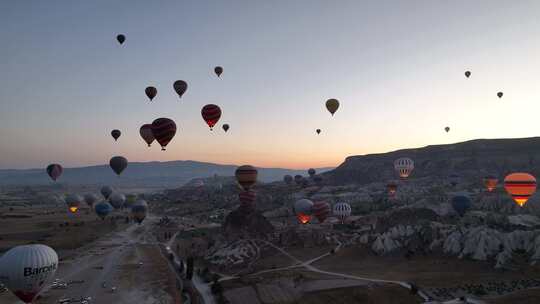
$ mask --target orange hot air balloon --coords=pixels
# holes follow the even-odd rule
[[[535,177],[527,173],[513,173],[506,176],[504,180],[504,187],[508,193],[520,207],[523,207],[531,196],[535,193],[537,185]]]
[[[394,197],[398,187],[396,183],[392,182],[391,182],[387,184],[387,187],[388,193],[390,197]]]
[[[490,176],[492,175],[484,177],[483,182],[488,191],[488,192],[492,192],[497,186],[498,180],[499,179],[494,176]]]

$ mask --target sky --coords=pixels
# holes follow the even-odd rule
[[[540,133],[538,115],[540,108],[540,1],[475,1],[299,0],[253,1],[159,0],[27,1],[7,0],[0,3],[0,168],[35,168],[58,162],[66,167],[106,164],[113,155],[123,155],[131,161],[195,160],[231,164],[251,164],[256,166],[298,168],[337,166],[348,156],[381,152],[482,138],[532,137]],[[139,135],[139,127],[160,117],[169,117],[177,123],[179,131],[163,153],[156,143],[148,149]],[[200,110],[207,102],[221,106],[223,116],[212,132],[201,118]],[[177,79],[187,80],[189,88],[181,100],[173,90],[172,84]],[[333,118],[325,109],[325,100],[337,98],[341,106]],[[151,103],[143,91],[149,85],[157,87],[158,95]],[[109,134],[112,129],[121,129],[122,135],[116,143]],[[215,77],[213,67],[224,66],[222,78]],[[122,46],[115,41],[119,33],[128,38]],[[220,130],[223,122],[231,125],[228,134]],[[463,75],[467,69],[473,73],[468,79]],[[495,95],[500,91],[505,93],[501,100]]]

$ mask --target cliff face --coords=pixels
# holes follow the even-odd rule
[[[456,172],[463,178],[476,178],[490,174],[497,175],[501,179],[511,171],[526,171],[538,177],[540,170],[540,137],[532,138],[510,139],[481,139],[446,145],[436,145],[413,149],[406,149],[380,154],[373,154],[358,156],[349,156],[338,168],[323,174],[326,180],[332,184],[355,183],[368,183],[378,181],[384,181],[397,178],[392,165],[394,160],[401,157],[408,157],[414,160],[415,168],[410,178],[433,177],[447,178],[451,173]]]

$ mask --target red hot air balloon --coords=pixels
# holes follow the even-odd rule
[[[320,223],[323,223],[326,219],[330,213],[331,211],[330,205],[326,202],[322,201],[318,202],[315,202],[313,206],[313,215],[317,218]]]
[[[152,129],[152,124],[144,124],[140,129],[140,135],[143,139],[148,145],[148,147],[150,147],[152,142],[155,140]]]
[[[258,175],[257,169],[252,166],[248,165],[245,165],[238,167],[235,172],[235,174],[238,184],[246,191],[250,190],[251,187],[256,183],[257,179],[257,173]]]
[[[166,118],[157,118],[152,124],[152,132],[154,137],[158,142],[161,146],[163,151],[165,151],[165,148],[175,135],[177,128],[175,123],[173,120]]]
[[[220,118],[222,113],[220,107],[216,105],[212,104],[207,104],[202,108],[201,113],[202,116],[210,128],[212,131],[212,129],[217,122],[218,122]]]
[[[488,192],[492,192],[497,187],[498,179],[494,176],[490,176],[492,175],[484,177],[483,182]]]
[[[527,173],[512,173],[505,177],[504,182],[504,187],[508,193],[520,207],[523,207],[531,196],[536,192],[537,183],[535,177]]]
[[[49,164],[51,165],[47,166],[46,171],[53,181],[55,181],[62,175],[63,171],[63,169],[61,165],[57,164]]]
[[[145,93],[150,100],[151,102],[153,99],[157,94],[157,89],[155,87],[151,86],[150,86],[145,89]]]
[[[115,129],[111,131],[111,135],[114,139],[116,142],[117,140],[121,135],[121,132],[122,131]]]

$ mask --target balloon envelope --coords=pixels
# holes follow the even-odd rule
[[[111,131],[111,135],[114,139],[116,141],[121,135],[121,131],[116,129]]]
[[[513,173],[506,176],[504,180],[504,186],[507,192],[520,207],[523,207],[531,196],[536,192],[537,183],[535,177],[527,173]]]
[[[312,177],[316,174],[316,170],[312,168],[311,167],[308,171],[309,176]]]
[[[125,35],[121,34],[118,34],[116,38],[119,43],[122,44],[124,43],[126,39]]]
[[[109,214],[113,211],[113,207],[107,202],[105,201],[103,201],[95,205],[94,209],[96,214],[102,219],[103,219]]]
[[[176,134],[177,128],[175,123],[173,120],[166,118],[159,118],[154,120],[152,124],[152,132],[154,137],[162,147],[162,151],[165,151],[165,148]]]
[[[113,192],[115,193],[112,193],[109,199],[110,204],[112,205],[114,209],[118,209],[122,208],[126,200],[126,198],[124,194],[117,192]]]
[[[484,177],[483,182],[488,192],[492,192],[497,186],[498,182],[498,178],[490,175],[491,176],[488,176]]]
[[[47,166],[46,171],[53,181],[55,181],[61,176],[63,172],[63,168],[61,165],[57,164],[49,164],[51,165]]]
[[[347,203],[345,203],[341,202],[334,205],[333,211],[333,215],[337,217],[341,220],[342,224],[351,214],[352,210],[351,206]]]
[[[202,108],[201,113],[201,114],[203,118],[210,128],[211,129],[213,128],[215,124],[219,121],[220,118],[222,113],[220,107],[214,104],[207,104]]]
[[[471,75],[471,72],[470,71],[466,71],[465,74],[465,75],[468,79]]]
[[[497,95],[500,99],[501,98],[503,97],[503,92],[498,92]]]
[[[450,127],[445,127],[445,131],[448,133],[450,131]]]
[[[118,175],[119,175],[126,169],[128,165],[128,161],[125,157],[119,156],[115,156],[110,159],[110,166],[113,171]]]
[[[223,72],[223,68],[220,66],[216,66],[214,69],[215,74],[219,77],[220,77]]]
[[[145,91],[146,96],[152,101],[153,99],[157,94],[157,88],[153,87],[154,86],[150,86],[146,88]]]
[[[5,253],[0,260],[0,281],[21,300],[26,303],[31,303],[36,296],[47,284],[53,277],[58,267],[58,255],[53,249],[45,245],[39,244],[29,245],[16,246]]]
[[[414,162],[412,159],[408,158],[404,157],[406,158],[400,158],[394,161],[394,168],[400,177],[400,178],[405,179],[410,175],[414,168]]]
[[[147,214],[148,210],[148,205],[146,201],[142,199],[138,199],[131,208],[132,216],[134,220],[140,224],[145,218]]]
[[[140,131],[140,135],[147,144],[149,148],[150,147],[152,142],[155,140],[152,130],[152,125],[150,124],[145,124],[141,126]]]
[[[313,215],[317,218],[320,223],[323,223],[326,219],[330,213],[331,211],[330,205],[327,202],[321,201],[313,203]]]
[[[175,91],[179,96],[181,98],[186,91],[188,87],[188,83],[182,80],[178,80],[174,82],[173,87]]]
[[[316,129],[316,133],[319,134],[321,133],[321,129]]]
[[[238,183],[245,191],[250,190],[250,189],[257,181],[257,177],[258,173],[256,168],[252,166],[248,165],[245,165],[238,167],[235,172],[235,175]]]
[[[90,208],[91,207],[92,207],[94,203],[98,200],[98,198],[95,194],[91,193],[93,194],[87,194],[84,196],[84,200]]]
[[[222,127],[225,132],[227,132],[228,131],[230,127],[229,124],[223,124],[223,126]]]
[[[109,197],[113,192],[113,191],[112,187],[108,186],[103,186],[100,191],[104,198],[106,199],[110,198]]]
[[[328,99],[326,102],[326,107],[329,112],[333,115],[338,110],[339,106],[339,101],[336,99]]]
[[[298,220],[303,224],[307,224],[310,220],[313,213],[313,203],[311,200],[307,199],[301,199],[297,201],[296,201],[294,205],[294,211],[296,215]]]
[[[79,195],[75,194],[71,194],[67,195],[65,200],[68,207],[71,212],[74,213],[77,211],[80,206],[80,205],[83,200]]]

